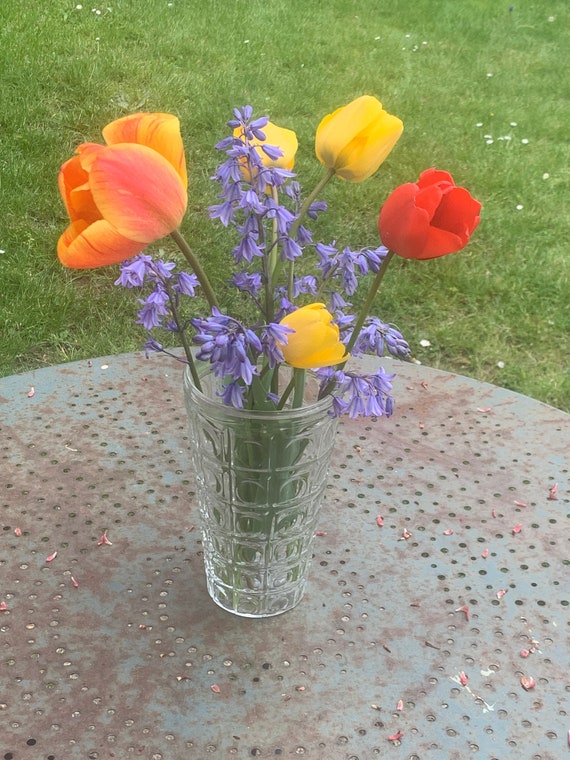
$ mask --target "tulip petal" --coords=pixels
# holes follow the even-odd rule
[[[102,130],[103,136],[108,145],[123,143],[134,143],[147,146],[161,154],[174,168],[187,189],[187,174],[183,144],[180,132],[180,123],[178,118],[172,114],[160,113],[137,113],[120,118],[110,123]]]
[[[98,153],[93,162],[89,176],[89,183],[94,201],[102,216],[124,237],[147,244],[163,237],[178,227],[185,213],[187,201],[185,186],[171,164],[156,151],[145,146],[127,143],[106,147]]]
[[[75,221],[82,218],[93,220],[101,217],[94,203],[87,183],[89,174],[82,168],[81,156],[76,156],[63,164],[58,175],[58,184],[60,192],[71,221]]]
[[[323,118],[317,129],[315,147],[318,159],[329,169],[334,169],[336,175],[349,181],[359,182],[371,176],[378,168],[393,148],[403,131],[403,124],[400,119],[384,111],[380,102],[372,96],[362,96]]]
[[[313,303],[300,308],[283,318],[280,323],[294,330],[288,337],[287,343],[279,346],[287,363],[294,367],[302,369],[315,369],[321,367],[332,366],[348,360],[349,356],[346,352],[344,344],[340,342],[338,326],[332,322],[332,316],[326,309],[322,303]]]
[[[419,258],[418,252],[423,250],[428,238],[429,226],[429,216],[426,210],[415,206],[415,200],[418,186],[414,183],[407,183],[396,188],[388,198],[381,209],[379,220],[379,229],[382,243],[401,257],[408,258]]]
[[[58,242],[57,251],[60,262],[67,267],[79,269],[100,267],[121,262],[138,254],[143,250],[145,244],[125,238],[112,228],[106,220],[99,220],[91,224],[80,221],[73,222],[61,236]]]
[[[477,226],[480,220],[479,213],[481,209],[481,203],[472,197],[466,189],[461,187],[454,187],[444,194],[440,204],[432,219],[432,225],[454,232],[466,242]]]
[[[272,159],[259,149],[258,151],[264,165],[268,167],[282,168],[290,171],[294,165],[298,144],[296,133],[292,130],[280,127],[269,121],[261,130],[265,135],[265,141],[252,140],[252,145],[263,145],[264,143],[271,146],[276,146],[283,151],[283,155],[276,159]]]

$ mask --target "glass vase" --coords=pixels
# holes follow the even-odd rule
[[[208,591],[212,599],[222,608],[237,615],[260,618],[284,613],[298,604],[304,593],[312,552],[312,546],[334,444],[337,419],[331,416],[331,398],[309,402],[299,408],[285,408],[279,411],[253,411],[224,406],[216,395],[216,378],[207,373],[202,375],[202,391],[197,390],[187,369],[184,376],[184,392],[189,423],[189,434],[201,521],[205,569]]]

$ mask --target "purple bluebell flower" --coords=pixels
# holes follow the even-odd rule
[[[225,405],[240,409],[244,407],[245,392],[246,390],[244,385],[236,381],[231,381],[226,383],[222,387],[222,391],[218,394]]]
[[[333,400],[333,410],[335,414],[347,414],[352,418],[363,416],[388,416],[392,413],[394,406],[391,395],[393,375],[388,375],[380,366],[376,373],[359,375],[357,373],[337,370],[330,373],[317,373],[321,380],[321,387],[326,387],[333,380],[337,386],[332,390]]]
[[[286,344],[288,339],[288,334],[294,332],[294,330],[286,326],[275,323],[269,323],[261,328],[261,340],[263,347],[263,354],[267,357],[270,368],[272,368],[278,364],[283,362],[284,358],[281,350],[278,344]]]
[[[148,331],[153,328],[162,326],[163,321],[163,317],[168,316],[170,312],[167,306],[168,302],[168,294],[162,289],[155,289],[145,300],[139,299],[139,303],[143,306],[138,312],[137,324],[142,324]]]
[[[378,317],[368,317],[355,342],[352,353],[355,355],[360,355],[364,353],[374,353],[380,357],[384,355],[386,348],[391,355],[401,359],[408,359],[411,352],[408,344],[400,332],[395,328],[383,322]],[[350,338],[350,332],[347,337]]]
[[[237,272],[232,275],[230,282],[241,291],[250,293],[253,296],[257,296],[263,287],[263,279],[259,273],[250,273],[244,270],[243,271]]]
[[[119,277],[114,284],[129,288],[136,287],[143,287],[149,268],[153,261],[151,256],[144,254],[140,254],[122,263]]]
[[[199,285],[199,281],[195,274],[189,274],[183,271],[178,273],[176,284],[172,286],[174,291],[181,295],[186,295],[191,297],[195,297],[195,290]]]
[[[295,298],[302,294],[308,294],[316,296],[318,287],[317,278],[313,275],[306,275],[302,277],[294,277],[293,284],[292,296]]]
[[[256,365],[257,359],[263,348],[259,337],[251,330],[245,327],[237,320],[221,313],[218,309],[214,308],[210,317],[192,319],[191,323],[197,331],[193,342],[199,346],[196,359],[210,362],[214,375],[224,377],[229,376],[234,380],[242,380],[246,385],[250,385],[254,375],[259,374]]]

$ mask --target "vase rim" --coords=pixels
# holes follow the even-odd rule
[[[286,416],[291,419],[317,413],[328,412],[332,407],[332,396],[328,395],[319,400],[306,402],[303,406],[296,408],[287,407],[281,410],[265,411],[250,409],[241,409],[223,404],[220,399],[212,397],[197,389],[194,383],[188,366],[185,366],[183,375],[184,387],[198,398],[202,404],[206,404],[213,409],[223,409],[225,414],[235,414],[235,416],[251,415],[260,420]],[[199,377],[205,377],[212,374],[209,364],[199,368]]]

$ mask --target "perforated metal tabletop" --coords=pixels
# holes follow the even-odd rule
[[[0,380],[0,513],[0,760],[206,759],[214,757],[406,758],[412,760],[463,760],[467,758],[554,760],[570,756],[570,646],[569,415],[519,395],[458,376],[411,365],[394,365],[397,408],[391,420],[342,421],[306,596],[296,610],[268,620],[239,619],[219,609],[206,595],[179,366],[133,353],[63,365]]]

